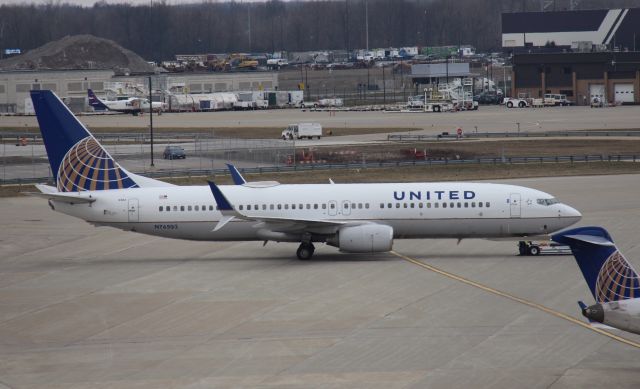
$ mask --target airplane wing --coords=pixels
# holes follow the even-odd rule
[[[46,185],[37,184],[36,187],[41,192],[25,192],[24,194],[31,196],[43,198],[50,200],[53,200],[70,204],[83,204],[95,202],[96,198],[81,195],[81,192],[58,192],[56,188]]]
[[[285,218],[281,217],[268,217],[241,213],[235,210],[216,184],[209,180],[209,185],[219,209],[223,216],[214,229],[216,231],[224,227],[227,223],[236,218],[246,220],[253,220],[259,222],[253,227],[268,229],[275,232],[286,232],[309,231],[320,233],[332,233],[339,227],[346,225],[354,225],[363,224],[363,222],[354,221],[350,222],[335,221],[312,219]]]

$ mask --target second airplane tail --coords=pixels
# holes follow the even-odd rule
[[[600,303],[623,300],[640,297],[640,278],[635,270],[617,248],[608,232],[603,227],[581,227],[553,235],[552,240],[559,243],[570,246],[573,254],[590,289],[596,301]]]

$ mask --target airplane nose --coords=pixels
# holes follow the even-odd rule
[[[581,220],[582,216],[582,215],[579,211],[572,207],[565,204],[563,204],[563,206],[560,212],[560,216],[565,220],[568,222],[567,226],[574,224]]]

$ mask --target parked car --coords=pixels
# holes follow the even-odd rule
[[[186,154],[184,149],[180,146],[172,146],[170,145],[165,148],[163,155],[163,158],[171,160],[176,159],[186,159]]]

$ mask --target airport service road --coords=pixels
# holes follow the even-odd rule
[[[535,131],[638,128],[639,106],[626,106],[606,108],[572,107],[557,107],[518,109],[508,109],[502,106],[481,106],[478,111],[441,113],[395,113],[373,112],[336,112],[334,117],[327,112],[313,112],[294,109],[255,111],[203,112],[195,113],[167,113],[154,117],[154,127],[178,128],[250,127],[254,128],[273,127],[284,127],[290,123],[307,122],[318,122],[327,128],[334,128],[337,136],[340,128],[423,128],[427,134],[434,134],[446,130],[454,130],[461,126],[467,132],[475,131],[475,126],[481,131],[516,131],[519,122],[521,131]],[[129,115],[95,115],[79,117],[81,121],[92,127],[133,127],[148,128],[148,116],[136,117]],[[36,117],[1,116],[0,127],[13,126],[18,128],[37,125]],[[385,138],[384,133],[369,137],[373,139]]]
[[[16,388],[148,388],[171,387],[200,388],[536,388],[639,388],[640,349],[626,345],[556,316],[441,275],[393,255],[351,256],[337,253],[334,248],[320,247],[312,261],[302,262],[294,259],[295,245],[252,242],[209,243],[172,241],[90,226],[81,221],[52,212],[43,200],[28,198],[0,199],[0,212],[4,226],[0,233],[0,385]],[[397,241],[394,248],[399,254],[580,320],[577,299],[592,300],[572,256],[518,257],[513,242],[434,240]],[[582,225],[596,224],[607,227],[625,254],[639,268],[640,252],[636,234],[640,227],[640,175],[508,180],[547,191],[583,211]],[[637,343],[640,337],[615,331]]]

